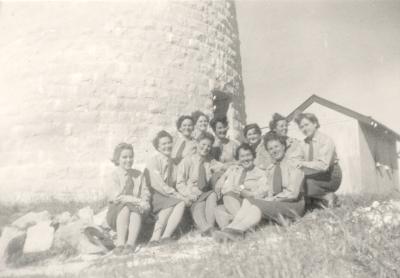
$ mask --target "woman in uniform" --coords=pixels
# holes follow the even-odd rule
[[[194,128],[194,122],[192,116],[184,115],[179,117],[176,124],[178,132],[177,136],[174,139],[172,151],[171,156],[175,164],[178,165],[183,158],[188,155],[195,153],[196,149],[196,143],[192,136]]]
[[[211,120],[210,125],[214,133],[216,138],[211,151],[212,156],[217,160],[225,164],[226,168],[233,164],[236,164],[235,155],[236,155],[236,151],[239,145],[239,143],[234,140],[228,138],[227,133],[229,128],[227,119],[225,116],[220,118],[215,118]]]
[[[264,171],[254,165],[255,153],[253,149],[247,143],[243,143],[238,148],[236,152],[236,158],[240,164],[230,166],[218,182],[215,190],[223,202],[223,205],[218,206],[216,210],[216,219],[220,228],[226,227],[240,209],[243,198],[264,198],[267,193],[267,179]]]
[[[274,113],[272,119],[269,124],[270,130],[265,136],[269,136],[269,134],[274,133],[286,139],[286,158],[293,162],[297,166],[299,162],[304,160],[304,155],[300,141],[294,138],[287,137],[288,131],[288,123],[287,119],[278,113]]]
[[[342,174],[341,169],[338,163],[338,159],[335,145],[332,139],[328,136],[319,131],[319,122],[316,116],[311,113],[302,113],[297,116],[295,120],[302,132],[307,137],[304,139],[303,148],[305,157],[305,161],[299,162],[298,167],[304,171],[306,179],[305,180],[305,192],[307,197],[326,207],[332,207],[336,205],[337,201],[337,197],[334,193],[340,186],[342,178]]]
[[[157,215],[157,220],[155,224],[153,233],[149,243],[150,246],[171,242],[171,237],[177,227],[181,221],[185,208],[185,198],[175,190],[176,182],[176,166],[171,158],[172,144],[172,136],[167,132],[163,130],[158,132],[153,141],[153,145],[157,152],[149,161],[147,164],[146,171],[150,185],[149,184],[152,194],[152,212]]]
[[[138,170],[132,168],[134,156],[133,145],[125,143],[120,143],[115,148],[112,161],[117,168],[112,173],[108,182],[110,188],[108,195],[109,206],[106,218],[108,224],[117,234],[116,248],[114,250],[115,255],[133,253],[135,249],[138,236],[141,228],[142,218],[147,216],[150,209],[150,202],[149,204],[150,194],[142,173]]]
[[[268,151],[274,162],[267,168],[268,197],[262,198],[257,198],[249,197],[244,200],[240,209],[237,213],[232,222],[220,232],[215,232],[214,236],[217,241],[221,241],[242,239],[246,231],[259,224],[262,219],[266,219],[281,224],[288,219],[295,219],[303,215],[305,211],[305,202],[303,192],[304,173],[299,169],[294,166],[285,159],[286,142],[282,137],[272,134],[265,138]]]
[[[185,157],[179,165],[178,167],[177,184],[177,191],[184,197],[190,201],[186,204],[190,207],[193,219],[196,225],[201,232],[203,236],[210,236],[214,230],[215,222],[215,216],[214,212],[217,205],[217,196],[213,189],[215,187],[211,182],[215,167],[217,166],[218,162],[211,157],[210,154],[211,148],[215,138],[208,132],[202,132],[197,139],[197,152],[190,156]]]
[[[267,152],[264,144],[260,127],[256,124],[255,123],[244,126],[243,134],[246,139],[247,143],[252,147],[256,154],[256,157],[254,162],[256,166],[260,168],[261,169],[266,170],[267,168],[272,162],[270,155]]]
[[[196,140],[200,134],[208,131],[209,122],[209,118],[206,114],[201,111],[197,110],[198,111],[195,111],[191,114],[192,120],[193,118],[194,128],[193,136]]]

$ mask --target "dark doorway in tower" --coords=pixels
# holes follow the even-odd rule
[[[213,96],[213,104],[214,114],[214,118],[217,118],[226,117],[230,102],[231,102],[231,98],[230,94],[221,91],[216,90],[212,92]]]

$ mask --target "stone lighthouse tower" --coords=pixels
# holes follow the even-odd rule
[[[230,122],[231,137],[237,137],[246,117],[245,113],[237,21],[234,4],[231,0],[209,1],[112,1],[98,2],[71,0],[63,2],[54,1],[0,2],[0,192],[0,201],[13,201],[20,202],[38,200],[50,197],[88,200],[101,197],[104,174],[111,165],[110,159],[114,145],[122,141],[132,143],[135,148],[135,160],[140,163],[152,152],[151,140],[154,134],[162,128],[174,132],[177,116],[201,109],[211,117],[215,114],[226,114]]]

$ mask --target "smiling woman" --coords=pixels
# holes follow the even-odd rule
[[[342,172],[336,150],[336,147],[332,139],[319,131],[320,126],[318,118],[313,113],[302,113],[297,116],[295,120],[302,132],[306,137],[302,146],[305,154],[305,161],[299,163],[299,167],[303,170],[306,176],[305,183],[305,188],[307,197],[318,202],[319,202],[328,207],[332,207],[336,205],[337,197],[334,193],[339,189],[342,179]]]
[[[197,152],[190,156],[185,157],[178,166],[177,183],[176,187],[179,193],[190,201],[186,203],[191,209],[193,220],[204,236],[209,236],[212,234],[215,224],[215,218],[214,211],[217,205],[217,195],[212,189],[214,186],[212,176],[216,173],[214,169],[218,167],[219,162],[211,158],[210,155],[211,147],[214,141],[214,137],[209,132],[202,132],[197,139]]]
[[[268,197],[245,195],[245,199],[236,214],[231,223],[224,228],[221,232],[215,232],[215,239],[218,241],[235,240],[243,237],[245,232],[259,223],[264,218],[278,223],[282,223],[282,218],[290,219],[294,219],[303,215],[305,210],[305,204],[302,187],[304,176],[303,172],[295,167],[284,159],[286,146],[285,140],[280,136],[272,135],[266,138],[266,143],[269,153],[275,162],[267,168],[267,183]]]
[[[120,143],[115,148],[112,160],[117,168],[112,174],[109,181],[110,192],[108,197],[109,205],[106,218],[109,226],[117,232],[117,241],[115,251],[116,254],[129,253],[135,250],[136,241],[140,231],[142,218],[146,216],[150,208],[149,200],[150,196],[145,180],[141,172],[132,168],[134,155],[133,146],[126,143]]]
[[[230,166],[226,172],[222,176],[217,183],[215,190],[219,197],[223,201],[223,205],[218,206],[216,210],[216,218],[218,225],[222,228],[228,225],[229,223],[237,213],[239,211],[243,198],[262,198],[266,196],[267,192],[267,182],[265,172],[254,165],[255,153],[253,149],[247,143],[243,143],[238,148],[236,152],[236,158],[240,164]]]
[[[184,197],[175,190],[177,173],[176,166],[171,157],[172,149],[172,136],[167,132],[162,129],[153,140],[153,146],[159,152],[149,160],[146,167],[146,175],[148,179],[152,194],[152,210],[154,214],[157,214],[157,220],[155,224],[153,233],[149,244],[153,246],[171,241],[171,236],[181,221],[184,211],[188,199]]]

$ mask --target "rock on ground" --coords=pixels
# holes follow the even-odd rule
[[[50,221],[44,221],[46,222],[41,222],[27,229],[27,235],[23,250],[24,253],[29,253],[42,252],[46,251],[50,249],[52,245],[54,237],[54,227],[52,227]]]
[[[2,235],[0,239],[0,269],[5,268],[6,263],[8,263],[13,255],[22,253],[22,250],[25,239],[25,235],[26,235],[25,231],[20,230],[14,227],[5,227],[3,230]]]
[[[86,207],[84,208],[83,208],[78,211],[78,215],[79,219],[80,219],[88,223],[93,223],[94,212],[93,211],[90,207]]]
[[[54,241],[54,247],[57,249],[64,250],[67,248],[74,249],[77,253],[82,254],[86,254],[97,253],[106,251],[105,247],[96,245],[89,241],[87,237],[82,233],[87,226],[86,222],[82,220],[77,220],[79,221],[72,222],[66,225],[63,225],[58,228],[55,234]]]
[[[11,225],[21,230],[23,230],[40,222],[47,221],[51,220],[51,214],[47,211],[44,211],[40,212],[30,212],[22,216],[13,222]]]
[[[57,215],[53,220],[54,223],[58,223],[62,225],[74,221],[72,220],[76,220],[71,214],[71,213],[67,211]]]
[[[93,221],[94,219],[94,224],[98,226],[108,226],[106,222],[106,217],[108,209],[109,208],[104,208],[104,209],[95,215],[94,214]]]

